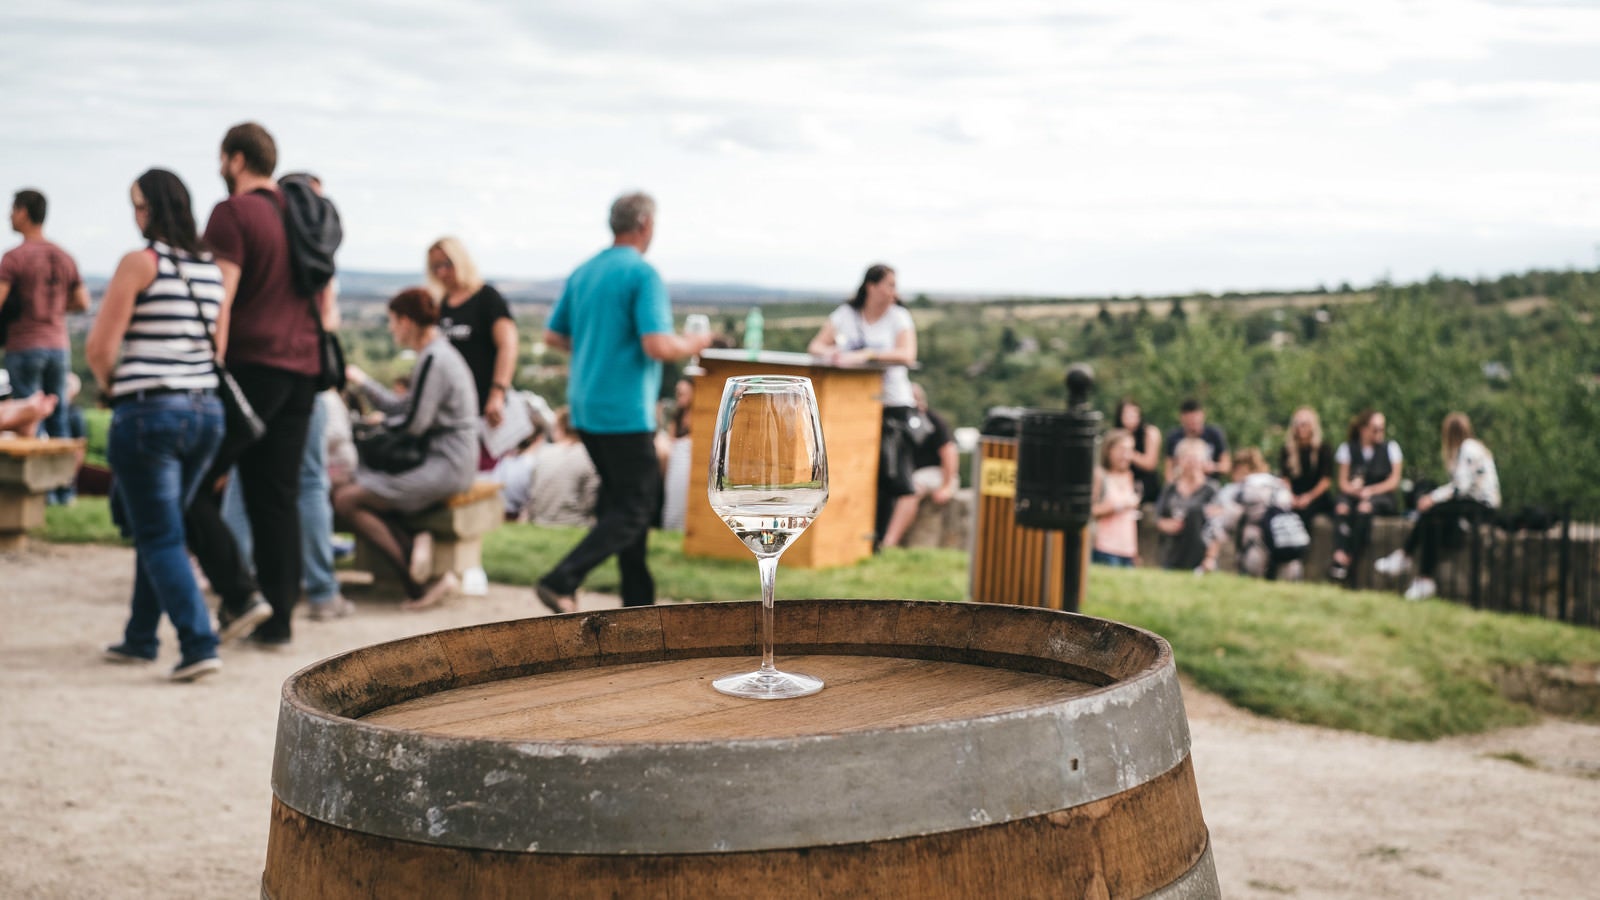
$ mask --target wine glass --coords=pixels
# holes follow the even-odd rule
[[[779,557],[823,509],[828,497],[827,459],[816,400],[810,378],[758,374],[727,379],[717,415],[708,480],[708,504],[757,558],[762,591],[761,623],[762,661],[758,671],[718,678],[712,685],[722,693],[753,699],[781,699],[811,695],[824,687],[821,679],[777,670],[772,659],[775,578]]]
[[[684,331],[685,336],[697,336],[711,334],[711,329],[709,317],[703,314],[690,314],[685,318]],[[695,375],[704,374],[704,370],[700,368],[698,354],[694,354],[689,360],[685,369],[686,374],[691,374]]]

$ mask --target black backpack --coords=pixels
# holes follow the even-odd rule
[[[342,227],[338,211],[332,202],[316,191],[310,176],[297,173],[285,176],[277,183],[284,199],[283,218],[288,241],[295,289],[301,296],[311,297],[328,284],[335,274],[334,255],[342,241]]]
[[[1261,523],[1262,539],[1273,560],[1279,563],[1302,559],[1308,551],[1311,540],[1303,521],[1295,512],[1273,508],[1268,510]]]

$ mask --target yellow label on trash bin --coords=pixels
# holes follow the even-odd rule
[[[980,465],[980,495],[987,496],[1014,498],[1016,491],[1017,464],[1015,460],[984,458]]]

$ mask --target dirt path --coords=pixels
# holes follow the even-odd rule
[[[298,622],[294,648],[281,653],[233,649],[220,676],[192,686],[169,685],[158,670],[119,668],[98,662],[98,649],[118,637],[125,615],[133,557],[126,549],[46,547],[18,556],[0,556],[0,762],[0,898],[257,898],[268,824],[269,782],[279,687],[294,670],[343,649],[423,631],[542,613],[524,589],[496,588],[488,597],[414,615],[369,603],[354,618],[332,623]],[[1186,689],[1199,783],[1224,891],[1230,897],[1595,897],[1600,855],[1600,728],[1550,720],[1535,727],[1425,745],[1408,744],[1258,719],[1197,691]],[[169,633],[163,666],[174,662]],[[1493,756],[1516,755],[1533,766]]]

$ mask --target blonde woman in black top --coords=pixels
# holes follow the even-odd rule
[[[1302,406],[1293,413],[1279,457],[1278,471],[1288,483],[1292,496],[1291,509],[1299,515],[1309,531],[1315,515],[1331,515],[1334,507],[1332,495],[1333,449],[1324,442],[1319,415],[1310,406]]]

